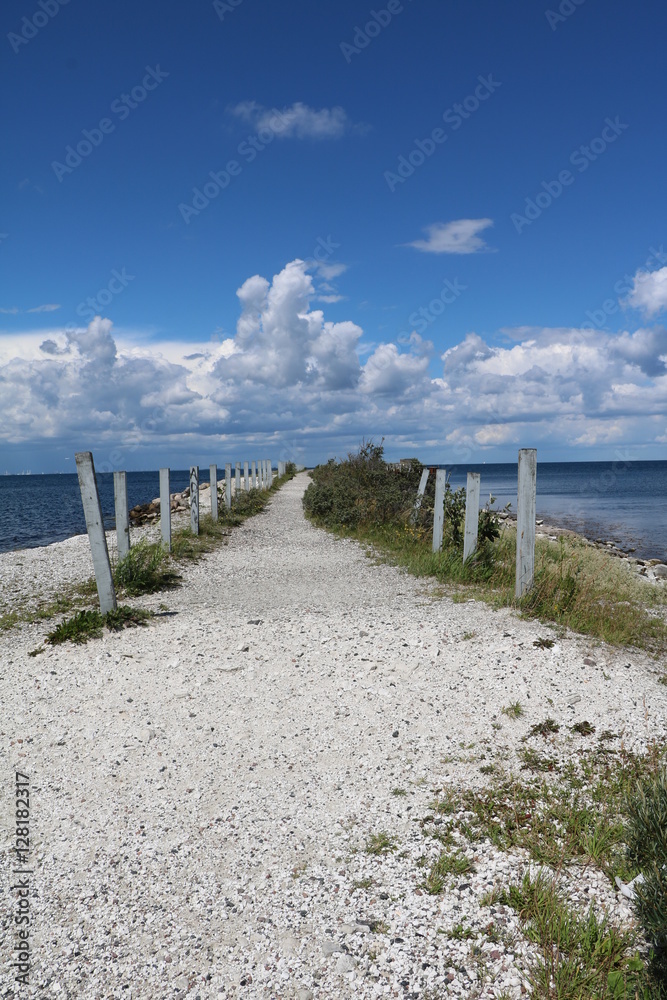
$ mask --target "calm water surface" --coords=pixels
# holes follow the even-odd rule
[[[537,482],[537,515],[555,524],[577,530],[590,538],[611,541],[641,557],[667,559],[667,461],[648,462],[538,463]],[[85,531],[85,523],[76,474],[35,476],[0,476],[0,551],[45,545]],[[482,500],[493,492],[499,508],[509,501],[516,512],[517,464],[486,464],[452,468],[451,483],[454,488],[465,484],[467,471],[481,472]],[[128,498],[130,507],[151,500],[159,495],[159,475],[155,472],[128,472]],[[114,527],[113,477],[112,473],[100,473],[97,479],[106,528]],[[171,471],[171,492],[182,490],[190,483],[188,470]],[[208,469],[201,468],[201,481],[207,481]]]

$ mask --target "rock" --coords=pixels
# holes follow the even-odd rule
[[[659,563],[653,566],[653,575],[658,579],[667,579],[667,564]]]
[[[355,967],[355,960],[350,956],[345,954],[341,954],[338,959],[335,966],[335,970],[338,975],[342,975],[354,971]]]
[[[327,956],[337,953],[342,952],[342,947],[337,943],[327,939],[324,939],[322,943],[322,950],[324,955]]]

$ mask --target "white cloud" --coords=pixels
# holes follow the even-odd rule
[[[26,312],[31,313],[35,313],[50,312],[55,311],[61,308],[60,304],[45,304],[39,306],[28,309]]]
[[[624,304],[640,310],[647,316],[653,317],[667,308],[667,266],[654,271],[638,270],[633,278],[633,286]]]
[[[6,308],[0,308],[0,313],[8,315],[14,315],[18,314],[20,310],[16,307],[10,307]]]
[[[164,341],[136,331],[114,330],[110,320],[98,317],[86,327],[0,334],[0,404],[4,443],[31,444],[62,442],[76,450],[96,449],[96,463],[121,465],[132,454],[134,467],[154,468],[159,448],[168,464],[176,448],[196,454],[228,454],[231,441],[236,454],[245,441],[277,442],[295,453],[295,442],[311,442],[313,458],[345,453],[365,437],[385,437],[389,447],[421,446],[458,462],[499,449],[530,445],[579,448],[664,440],[667,433],[667,330],[657,327],[614,334],[579,329],[524,327],[505,331],[508,341],[502,345],[471,332],[443,352],[440,371],[429,370],[433,346],[413,332],[396,343],[365,343],[362,328],[351,320],[332,322],[318,306],[318,269],[295,259],[270,279],[254,274],[237,289],[240,311],[235,333],[225,339]]]
[[[231,113],[251,123],[256,131],[267,129],[273,132],[277,138],[291,138],[334,139],[342,137],[351,126],[343,107],[338,106],[316,110],[301,102],[296,102],[290,106],[281,109],[275,108],[269,109],[254,101],[242,101],[230,109]]]
[[[487,228],[493,226],[493,219],[465,219],[457,220],[447,223],[435,223],[426,227],[427,238],[411,242],[405,245],[410,246],[422,251],[431,253],[468,254],[492,250],[478,234]]]

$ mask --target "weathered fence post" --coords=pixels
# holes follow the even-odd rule
[[[114,472],[114,492],[117,550],[118,561],[122,560],[129,552],[130,548],[129,518],[127,492],[127,476],[125,471]]]
[[[236,496],[238,497],[241,491],[241,463],[236,461],[235,468],[235,488]]]
[[[101,613],[105,613],[116,610],[117,604],[106,539],[94,468],[92,452],[82,452],[75,455],[78,477],[95,574]]]
[[[171,551],[171,509],[170,486],[170,472],[169,468],[161,468],[159,471],[160,493],[160,516],[161,534],[162,540],[168,551]]]
[[[225,464],[225,505],[228,510],[231,506],[231,464]]]
[[[412,518],[414,519],[420,509],[425,490],[429,476],[429,468],[423,468],[418,489],[417,497],[414,505]]]
[[[434,553],[440,551],[443,541],[444,513],[445,485],[446,487],[447,475],[445,469],[436,469],[435,496],[435,501],[433,527],[433,537],[432,550]]]
[[[263,460],[258,460],[258,486],[260,490],[264,490],[264,464]]]
[[[518,455],[517,537],[516,546],[516,579],[515,595],[518,599],[531,588],[534,580],[535,530],[536,504],[536,449],[520,449]]]
[[[473,554],[477,547],[479,514],[480,488],[480,474],[467,472],[465,521],[464,534],[463,563]]]
[[[199,466],[194,466],[190,468],[190,492],[191,514],[191,530],[193,534],[199,535]]]
[[[285,474],[285,464],[284,462],[279,460],[277,470],[278,474],[278,478],[282,478]]]
[[[247,493],[249,489],[249,465],[248,461],[244,461],[244,488]]]
[[[255,461],[251,461],[251,488],[257,488],[256,477],[256,465]]]
[[[218,521],[218,502],[217,479],[217,464],[210,464],[210,478],[211,500],[211,515],[214,522]]]
[[[271,488],[273,480],[272,462],[269,458],[267,461],[267,488]]]

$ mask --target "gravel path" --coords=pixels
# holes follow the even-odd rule
[[[626,746],[639,748],[666,731],[667,689],[655,682],[660,672],[654,661],[568,637],[548,650],[533,647],[534,639],[551,635],[549,628],[478,603],[438,598],[431,586],[368,558],[359,546],[319,531],[305,521],[300,507],[308,477],[303,473],[277,493],[268,510],[232,533],[229,544],[186,570],[183,588],[141,600],[143,607],[170,607],[146,628],[110,635],[81,647],[60,646],[28,659],[48,629],[42,624],[0,636],[0,848],[5,890],[13,884],[14,768],[30,775],[32,967],[28,988],[13,985],[16,891],[1,895],[0,996],[90,998],[328,998],[521,996],[520,964],[530,952],[511,910],[480,906],[482,893],[525,871],[526,858],[501,854],[488,843],[475,847],[476,873],[452,879],[439,897],[424,893],[419,858],[436,858],[440,846],[419,827],[435,789],[448,782],[483,783],[480,765],[499,756],[509,764],[522,734],[547,715],[567,724],[583,719],[624,736]],[[460,922],[481,927],[495,922],[503,937],[483,948],[487,982],[468,942],[447,935]],[[627,918],[628,911],[596,874],[590,872],[575,881],[572,890]],[[396,839],[397,850],[376,856],[365,851],[369,836],[382,832]],[[67,553],[71,542],[20,554],[26,564]],[[518,699],[526,709],[525,718],[509,723],[500,708]]]

